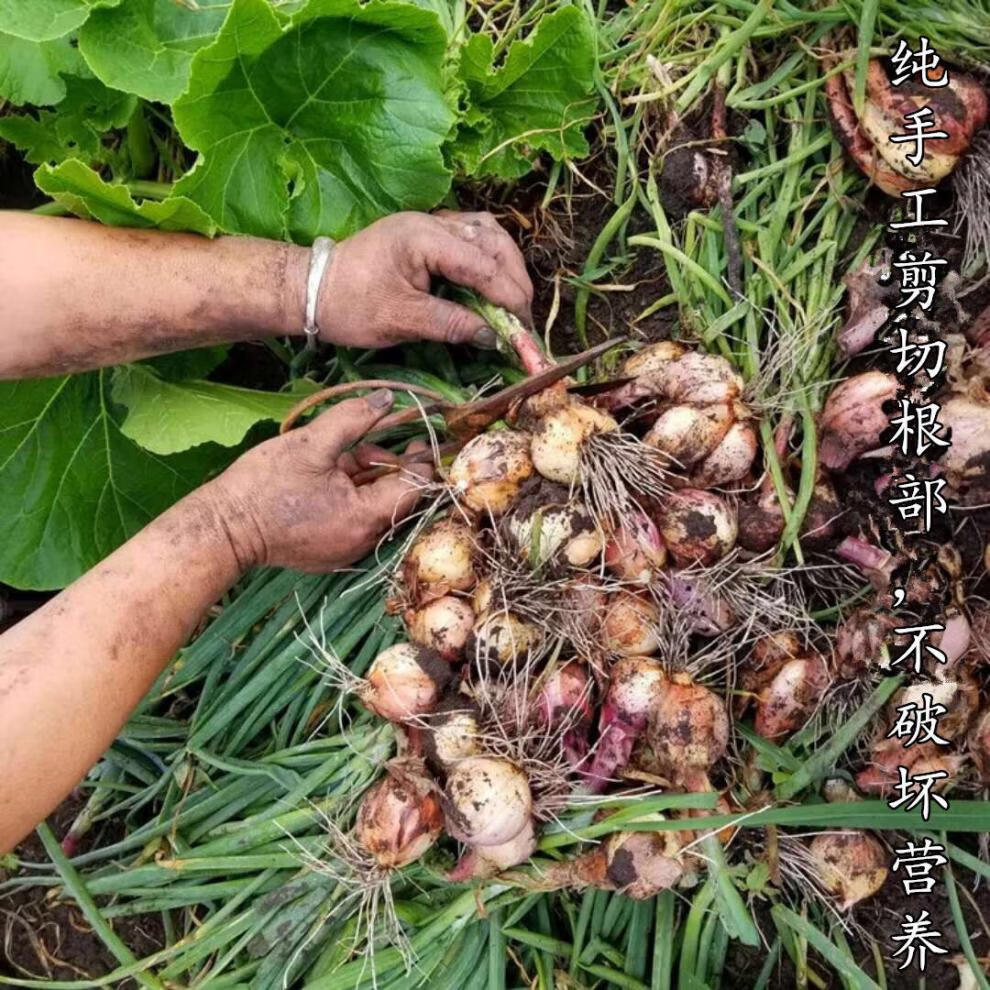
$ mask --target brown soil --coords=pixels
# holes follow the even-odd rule
[[[543,334],[557,294],[560,304],[551,329],[551,346],[556,354],[575,352],[582,348],[575,331],[574,306],[577,288],[571,280],[581,277],[589,251],[602,228],[615,211],[617,205],[588,186],[577,182],[575,193],[567,200],[559,193],[545,210],[541,205],[547,188],[545,174],[538,173],[509,190],[488,184],[476,184],[458,190],[462,209],[488,209],[513,234],[525,255],[535,288],[533,313],[536,332]],[[615,335],[627,335],[635,339],[650,341],[668,338],[677,319],[676,307],[668,307],[637,322],[637,318],[650,304],[670,290],[660,254],[639,250],[634,257],[623,257],[621,242],[613,239],[591,280],[601,289],[590,294],[587,316],[588,346]],[[599,157],[582,167],[582,173],[600,189],[611,189],[610,178]],[[653,228],[640,211],[633,211],[626,234],[650,232]],[[606,273],[603,266],[614,260],[615,266]]]
[[[35,887],[0,896],[0,976],[52,980],[82,980],[101,977],[120,965],[95,933],[71,898],[63,900],[58,889]],[[116,919],[112,926],[122,941],[140,958],[162,948],[164,941],[161,919],[156,916]],[[48,820],[57,837],[64,834],[84,804],[85,798],[75,795],[64,802]],[[33,835],[15,850],[15,855],[21,863],[48,862],[39,838]],[[86,838],[80,851],[107,840],[107,832],[121,833],[120,825],[112,824]],[[138,985],[129,979],[119,984],[123,989]],[[0,868],[0,882],[6,878]]]

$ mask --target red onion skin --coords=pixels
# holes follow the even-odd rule
[[[715,636],[733,627],[738,620],[724,599],[700,587],[699,579],[674,571],[663,573],[662,579],[669,592],[671,601],[677,605],[683,615],[689,617],[692,631],[705,636]]]
[[[849,378],[836,387],[829,395],[820,418],[820,460],[826,468],[843,471],[855,459],[870,450],[880,446],[882,434],[889,428],[889,415],[883,408],[884,404],[897,396],[900,386],[895,376],[878,371],[871,371]]]
[[[590,765],[583,773],[585,788],[589,793],[599,794],[611,783],[615,782],[618,772],[629,763],[637,738],[646,726],[647,716],[623,717],[606,697],[600,712],[600,736],[595,748]]]
[[[538,720],[543,726],[564,725],[562,745],[569,763],[576,769],[582,765],[587,757],[589,747],[588,732],[594,712],[591,700],[590,679],[584,667],[576,661],[570,661],[555,671],[544,685],[535,701],[535,707]]]
[[[906,190],[917,184],[890,169],[876,151],[873,144],[860,128],[845,82],[841,74],[837,73],[825,80],[825,91],[832,124],[840,142],[864,174],[883,191],[891,196],[899,197]]]
[[[901,558],[858,537],[848,536],[834,549],[837,556],[859,567],[877,591],[884,591],[889,587],[890,579],[894,571],[901,562]]]

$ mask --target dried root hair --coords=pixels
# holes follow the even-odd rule
[[[305,942],[296,951],[297,955],[327,923],[345,918],[352,923],[351,955],[364,957],[357,983],[361,981],[367,966],[372,965],[372,986],[377,986],[373,961],[374,954],[379,943],[391,945],[401,955],[407,974],[416,964],[415,954],[396,912],[392,888],[395,871],[383,868],[327,811],[310,802],[318,816],[323,832],[320,848],[315,853],[286,830],[286,851],[298,857],[301,866],[305,871],[325,877],[337,885],[345,894],[321,916]]]
[[[661,500],[671,493],[670,472],[675,465],[670,456],[644,443],[632,433],[620,429],[590,434],[580,446],[580,492],[581,498],[595,522],[606,533],[611,532],[634,512],[644,512],[649,503]]]
[[[974,137],[966,155],[953,174],[952,181],[956,199],[955,206],[956,215],[955,234],[965,227],[964,249],[960,267],[962,275],[971,277],[990,266],[990,128],[985,128]],[[986,273],[980,283],[986,280]]]

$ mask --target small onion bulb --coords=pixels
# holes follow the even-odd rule
[[[475,614],[469,603],[455,596],[444,596],[406,614],[405,618],[410,637],[413,642],[436,650],[444,660],[451,661],[459,656],[473,629]]]
[[[817,708],[821,701],[829,682],[828,670],[823,659],[817,653],[789,660],[783,664],[759,695],[755,721],[755,731],[761,736],[769,740],[778,740],[800,729]]]
[[[692,564],[711,565],[728,553],[735,544],[738,531],[735,510],[727,501],[712,493],[693,489],[682,489],[669,496],[658,518],[661,535],[671,554],[681,567]]]
[[[645,656],[655,653],[659,647],[659,612],[652,602],[629,591],[622,590],[611,596],[602,622],[603,646],[607,651],[622,656]]]
[[[877,892],[883,886],[888,873],[886,852],[882,844],[870,834],[859,830],[845,829],[818,835],[810,842],[809,850],[817,868],[817,872],[824,886],[837,899],[839,910],[847,910]]]
[[[604,562],[606,567],[621,580],[637,584],[648,585],[653,579],[655,572],[662,570],[667,560],[667,552],[655,523],[643,513],[634,511],[611,535],[605,547]]]
[[[726,753],[729,737],[729,720],[724,701],[713,692],[692,680],[687,674],[676,673],[661,687],[648,723],[648,738],[654,754],[669,776],[693,789],[705,789],[709,768]]]
[[[432,846],[443,830],[444,819],[440,798],[420,761],[396,759],[386,765],[387,776],[372,787],[363,798],[356,817],[354,833],[359,844],[385,869],[398,869],[418,859]]]
[[[426,753],[432,765],[446,771],[458,761],[480,754],[480,727],[477,713],[469,704],[453,699],[446,711],[440,711],[430,718],[424,737]]]
[[[515,838],[532,820],[532,797],[527,777],[519,767],[508,760],[494,757],[472,757],[457,763],[449,773],[443,799],[448,834],[471,846],[499,846]]]
[[[543,636],[539,626],[521,619],[513,613],[503,610],[482,613],[478,618],[473,631],[475,647],[475,655],[480,659],[486,659],[505,664],[512,662],[541,643]]]
[[[388,648],[376,657],[358,691],[361,701],[369,710],[390,721],[400,721],[432,712],[451,677],[450,668],[436,653],[423,646],[400,642]]]
[[[585,567],[600,554],[604,545],[603,535],[580,502],[567,505],[540,506],[530,511],[511,515],[508,520],[508,531],[520,554],[532,567],[538,567],[559,559],[574,567]]]
[[[477,435],[465,445],[456,456],[450,468],[449,479],[459,496],[469,508],[477,512],[486,511],[495,518],[505,513],[517,495],[521,486],[533,473],[533,463],[530,454],[530,438],[528,434],[512,430],[498,430]]]
[[[421,602],[445,596],[453,591],[467,591],[474,587],[477,578],[474,566],[474,533],[468,526],[451,519],[444,519],[430,527],[412,545],[403,563],[403,579],[413,601]]]
[[[540,420],[533,434],[530,451],[535,470],[543,477],[561,484],[572,485],[580,483],[581,467],[581,446],[592,434],[608,432],[618,429],[618,423],[613,417],[594,407],[575,402],[549,413]]]
[[[721,486],[744,478],[751,468],[757,452],[758,444],[756,432],[749,422],[737,419],[711,453],[693,470],[690,481],[693,486],[702,489]]]

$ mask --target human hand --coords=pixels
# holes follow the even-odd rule
[[[370,444],[357,444],[391,408],[394,396],[385,388],[365,397],[343,401],[305,426],[261,444],[246,453],[204,489],[213,500],[217,515],[224,521],[235,556],[242,569],[263,565],[281,566],[314,573],[330,571],[353,563],[372,549],[382,534],[411,510],[418,499],[419,483],[432,477],[432,467],[425,463],[411,465],[356,488],[351,476],[376,465],[398,462],[394,454]],[[425,445],[410,445],[410,450],[425,449]]]
[[[316,321],[324,340],[338,344],[373,348],[388,346],[404,340],[427,339],[492,347],[496,340],[482,317],[461,305],[430,295],[431,278],[442,276],[459,285],[468,287],[529,323],[533,289],[521,252],[509,235],[490,214],[442,211],[432,214],[405,212],[385,217],[337,245],[324,278]]]

